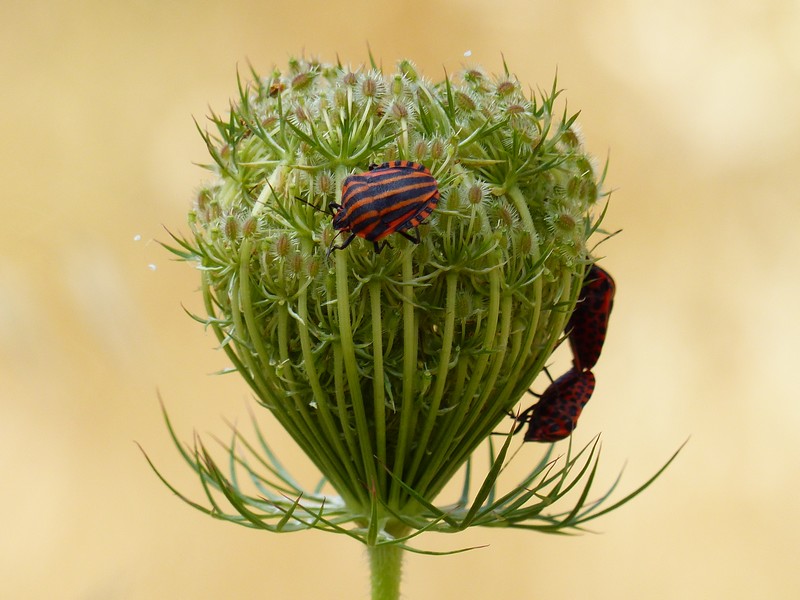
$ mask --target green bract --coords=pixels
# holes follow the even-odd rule
[[[201,478],[210,507],[184,500],[218,518],[273,531],[318,528],[347,534],[375,548],[401,544],[420,531],[456,532],[470,525],[522,527],[550,531],[572,528],[624,502],[646,486],[604,511],[587,498],[597,461],[594,443],[557,466],[546,456],[513,492],[495,496],[495,482],[509,450],[510,435],[493,456],[489,474],[470,500],[470,468],[461,502],[441,509],[432,504],[438,493],[493,431],[513,426],[508,416],[561,340],[591,258],[586,242],[599,226],[603,176],[583,147],[572,116],[554,112],[558,90],[528,96],[509,72],[494,78],[475,68],[437,83],[426,81],[407,60],[390,74],[368,65],[355,68],[294,59],[287,69],[239,86],[239,98],[225,118],[212,115],[213,131],[203,134],[213,161],[214,178],[200,192],[189,220],[192,233],[171,250],[200,268],[207,315],[196,317],[212,329],[237,371],[323,474],[338,496],[298,485],[275,457],[260,432],[253,446],[237,430],[228,448],[230,468],[224,474],[202,444],[178,447]],[[392,246],[376,254],[372,243],[361,238],[325,258],[335,234],[328,205],[340,203],[344,178],[391,159],[424,163],[439,183],[440,205],[420,228],[418,245],[395,233],[387,238]],[[542,513],[585,475],[587,480],[572,509],[549,514]],[[377,552],[375,564],[400,563]]]

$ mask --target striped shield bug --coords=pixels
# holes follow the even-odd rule
[[[595,387],[595,378],[592,372],[588,370],[582,371],[573,367],[566,373],[551,383],[541,395],[536,394],[540,400],[515,418],[520,423],[515,432],[528,423],[528,428],[524,436],[524,441],[547,442],[554,442],[568,437],[575,428],[583,408],[591,397]]]
[[[585,276],[578,301],[566,327],[567,334],[573,355],[575,367],[579,370],[590,370],[596,365],[602,350],[606,335],[615,292],[615,282],[608,273],[596,265],[592,265]]]
[[[389,242],[384,239],[392,233],[398,233],[414,243],[420,243],[419,234],[413,235],[407,230],[415,228],[431,214],[440,199],[438,184],[427,168],[420,164],[408,161],[394,161],[370,166],[369,171],[347,177],[343,183],[341,205],[333,203],[329,206],[334,211],[333,226],[338,232],[350,232],[350,236],[340,245],[330,245],[328,255],[335,249],[344,249],[358,236],[374,243],[375,251],[379,253]]]

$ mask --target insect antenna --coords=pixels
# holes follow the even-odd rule
[[[318,207],[304,199],[298,196],[295,196],[295,200],[296,199],[311,207],[313,209],[319,212],[321,212],[325,214],[330,214],[329,212]]]

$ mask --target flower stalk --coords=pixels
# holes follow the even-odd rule
[[[403,552],[402,547],[395,545],[388,544],[377,546],[368,546],[370,564],[372,600],[396,600],[400,598],[400,587]]]
[[[497,449],[490,434],[516,424],[508,418],[561,341],[593,258],[589,239],[601,231],[604,172],[585,151],[573,116],[556,114],[557,87],[528,97],[508,70],[492,78],[476,67],[435,84],[425,79],[409,61],[401,61],[394,73],[384,73],[374,64],[356,67],[294,58],[287,68],[239,85],[239,97],[227,117],[211,114],[212,133],[200,129],[212,158],[212,178],[201,190],[189,217],[189,236],[175,236],[170,251],[200,269],[205,314],[192,316],[212,330],[235,370],[324,476],[313,489],[297,483],[280,462],[254,420],[255,444],[235,428],[225,447],[228,466],[222,469],[198,437],[191,446],[180,442],[167,418],[168,428],[184,460],[198,475],[208,504],[194,502],[164,482],[188,504],[214,517],[249,527],[281,532],[314,528],[347,535],[367,545],[372,571],[373,598],[398,598],[402,551],[416,551],[413,539],[427,530],[454,533],[473,525],[513,527],[549,532],[572,531],[639,494],[663,471],[617,503],[601,509],[610,492],[589,500],[599,450],[596,439],[581,451],[553,459],[551,448],[523,481],[506,493],[498,493],[498,478],[509,456],[511,432]],[[439,201],[431,215],[416,227],[417,244],[391,230],[382,252],[354,225],[344,234],[357,236],[344,250],[334,250],[336,235],[328,206],[342,209],[344,179],[391,160],[423,165],[438,183]],[[463,468],[465,475],[462,498],[442,508],[433,504],[446,484]],[[474,489],[471,456],[488,439],[489,471]],[[573,508],[548,513],[548,509],[582,483]]]

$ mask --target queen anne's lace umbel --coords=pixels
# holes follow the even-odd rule
[[[392,546],[409,549],[408,539],[423,531],[457,532],[471,525],[517,527],[550,532],[572,529],[630,499],[654,479],[611,507],[587,497],[597,462],[596,442],[553,463],[548,452],[517,487],[502,495],[494,489],[512,437],[497,438],[488,473],[475,491],[468,457],[495,431],[515,428],[509,416],[564,336],[587,270],[594,261],[587,244],[604,214],[603,172],[585,151],[572,114],[555,112],[558,89],[528,95],[509,72],[492,78],[476,67],[438,82],[426,81],[407,60],[387,74],[373,65],[352,67],[301,59],[239,87],[239,97],[226,116],[211,115],[211,130],[202,132],[212,159],[210,181],[201,189],[189,217],[190,235],[176,238],[171,250],[200,269],[206,314],[195,316],[213,331],[236,371],[325,476],[321,486],[306,490],[283,468],[258,429],[255,444],[235,430],[224,472],[199,440],[193,448],[175,442],[200,477],[209,502],[185,501],[213,516],[251,527],[280,531],[314,528],[347,534],[375,549]],[[356,236],[347,248],[327,254],[336,234],[330,208],[341,207],[344,179],[391,160],[424,165],[439,186],[436,208],[417,223],[413,235],[389,234],[379,254],[370,240]],[[465,463],[468,468],[463,497],[453,505],[438,508],[433,502],[443,487]],[[585,475],[583,490],[566,510],[547,511]]]

